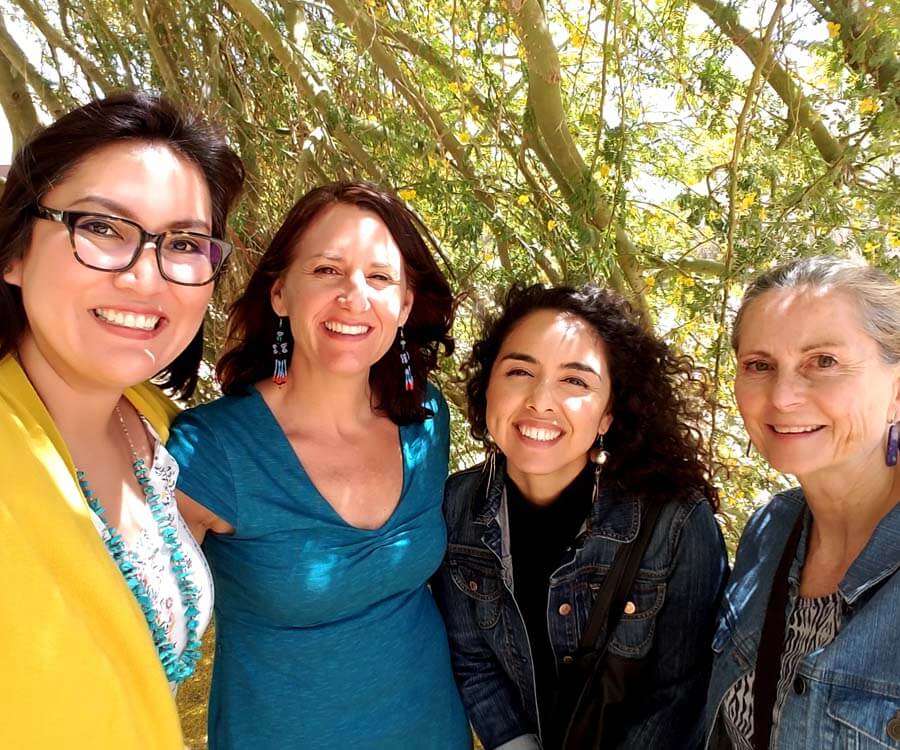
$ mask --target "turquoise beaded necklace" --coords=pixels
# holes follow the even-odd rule
[[[185,553],[182,549],[174,523],[150,482],[144,460],[138,455],[117,404],[115,411],[131,451],[133,473],[144,494],[148,507],[169,552],[172,571],[175,575],[185,613],[187,636],[185,650],[178,656],[175,644],[168,639],[165,627],[160,623],[147,587],[137,575],[138,559],[134,552],[128,550],[118,530],[107,522],[104,508],[90,487],[83,471],[77,471],[77,478],[89,507],[102,521],[108,532],[105,542],[108,551],[121,572],[142,610],[167,677],[170,682],[180,683],[192,674],[200,657],[200,641],[198,635],[199,589],[190,576]]]

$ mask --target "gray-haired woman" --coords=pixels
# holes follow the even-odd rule
[[[795,476],[801,486],[777,495],[749,521],[742,538],[714,643],[716,655],[707,708],[709,746],[749,748],[900,748],[900,651],[896,648],[900,606],[900,474],[896,471],[900,406],[900,288],[893,278],[873,268],[829,256],[798,260],[765,273],[749,286],[735,322],[733,342],[737,357],[736,398],[753,445],[775,469]]]

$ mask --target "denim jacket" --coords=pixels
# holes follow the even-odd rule
[[[630,599],[637,609],[623,615],[609,642],[609,659],[640,665],[641,689],[627,695],[625,703],[616,707],[617,730],[609,748],[689,749],[699,747],[703,740],[702,713],[712,655],[709,646],[727,567],[724,542],[708,502],[667,503],[645,554]],[[542,748],[530,640],[513,591],[513,574],[502,458],[493,475],[481,465],[449,477],[445,491],[445,510],[449,539],[447,555],[433,582],[433,591],[446,621],[456,677],[470,721],[486,749],[529,750]],[[557,665],[568,663],[579,642],[594,599],[620,546],[638,536],[641,499],[601,493],[561,566],[551,575],[547,612],[549,634]]]
[[[843,614],[838,635],[833,642],[802,657],[770,745],[773,750],[813,749],[900,750],[900,573],[900,503],[886,515],[839,585]],[[797,557],[789,572],[788,616],[798,599],[800,576],[811,518],[800,488],[780,493],[750,518],[739,545],[734,571],[725,593],[713,647],[716,654],[706,710],[707,747],[731,748],[718,713],[727,690],[754,667],[765,613],[776,569],[793,525],[801,512],[807,515]]]

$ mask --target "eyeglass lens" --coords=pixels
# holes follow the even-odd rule
[[[72,234],[76,253],[82,262],[103,270],[118,270],[128,265],[141,242],[141,230],[130,223],[103,216],[84,215],[74,223]],[[215,240],[185,233],[169,232],[162,238],[159,256],[163,274],[175,283],[198,284],[211,280],[222,262],[224,250]]]

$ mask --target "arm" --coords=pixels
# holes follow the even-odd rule
[[[657,750],[689,750],[703,746],[703,714],[712,660],[711,641],[720,599],[727,571],[727,557],[722,536],[709,505],[703,502],[695,506],[685,520],[678,538],[664,604],[657,617],[653,650],[648,657],[649,667],[645,684],[649,691],[628,702],[631,716],[628,729],[618,748],[648,747]]]
[[[235,530],[233,526],[219,517],[214,513],[179,490],[176,490],[176,499],[179,511],[181,515],[197,542],[202,543],[208,531],[221,534],[233,534]]]
[[[454,672],[467,715],[475,732],[487,750],[541,750],[541,745],[522,708],[517,691],[483,636],[473,616],[471,605],[466,596],[452,581],[446,560],[431,580],[433,594],[444,618],[447,630]]]

